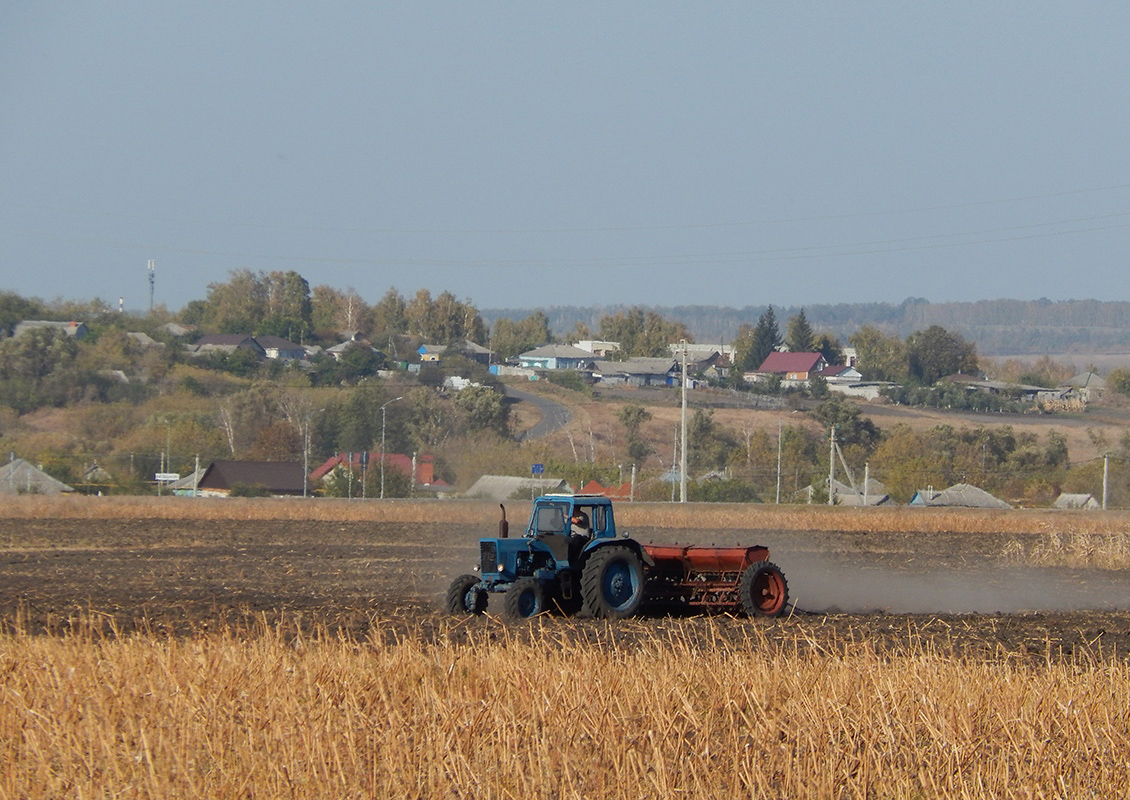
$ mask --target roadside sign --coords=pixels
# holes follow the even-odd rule
[[[181,476],[179,473],[169,473],[165,472],[163,473],[155,473],[155,480],[161,482],[171,482],[180,480]]]
[[[540,463],[536,463],[531,465],[531,474],[535,475],[539,475],[544,473],[544,464]]]

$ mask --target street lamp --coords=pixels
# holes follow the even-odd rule
[[[380,481],[380,499],[384,500],[385,492],[385,440],[386,428],[387,406],[404,398],[398,397],[384,403],[380,408],[382,419],[381,446]]]

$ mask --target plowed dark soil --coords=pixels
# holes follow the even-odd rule
[[[7,519],[0,534],[0,621],[7,630],[60,633],[79,623],[125,634],[141,629],[171,635],[281,623],[294,630],[346,631],[361,639],[432,638],[503,635],[500,622],[491,616],[455,624],[441,610],[441,596],[453,576],[470,570],[477,558],[477,537],[492,534],[493,523],[474,530],[461,525],[337,522],[264,522]],[[867,646],[885,650],[923,642],[944,652],[1033,660],[1130,652],[1130,581],[1122,571],[1020,567],[1001,557],[1007,537],[972,535],[791,533],[726,531],[702,534],[698,544],[765,544],[788,577],[794,608],[780,620],[749,620],[723,616],[684,619],[646,618],[613,624],[546,618],[532,623],[539,631],[553,625],[562,640],[592,640],[633,647],[678,632],[743,647],[777,643],[809,651]],[[667,531],[635,529],[640,541],[691,541]],[[526,636],[521,626],[509,626],[505,636]]]

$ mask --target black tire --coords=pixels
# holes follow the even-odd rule
[[[480,582],[479,576],[472,574],[464,574],[453,580],[447,592],[446,599],[446,608],[449,613],[460,615],[472,614],[477,615],[484,613],[487,606],[487,593],[474,587]]]
[[[742,608],[748,616],[777,617],[784,613],[788,602],[788,586],[783,572],[775,565],[767,561],[762,561],[750,565],[741,576],[739,587]]]
[[[512,620],[518,620],[527,619],[538,615],[546,611],[544,591],[540,583],[532,578],[521,578],[513,583],[504,595],[503,606],[503,614],[505,618]]]
[[[638,611],[644,595],[644,575],[641,559],[631,548],[619,545],[607,545],[590,554],[584,566],[581,581],[582,609],[584,615],[597,618],[618,619],[630,617]]]

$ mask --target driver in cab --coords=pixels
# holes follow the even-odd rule
[[[574,556],[580,552],[592,537],[592,531],[589,516],[582,510],[576,507],[570,520],[570,553]]]

